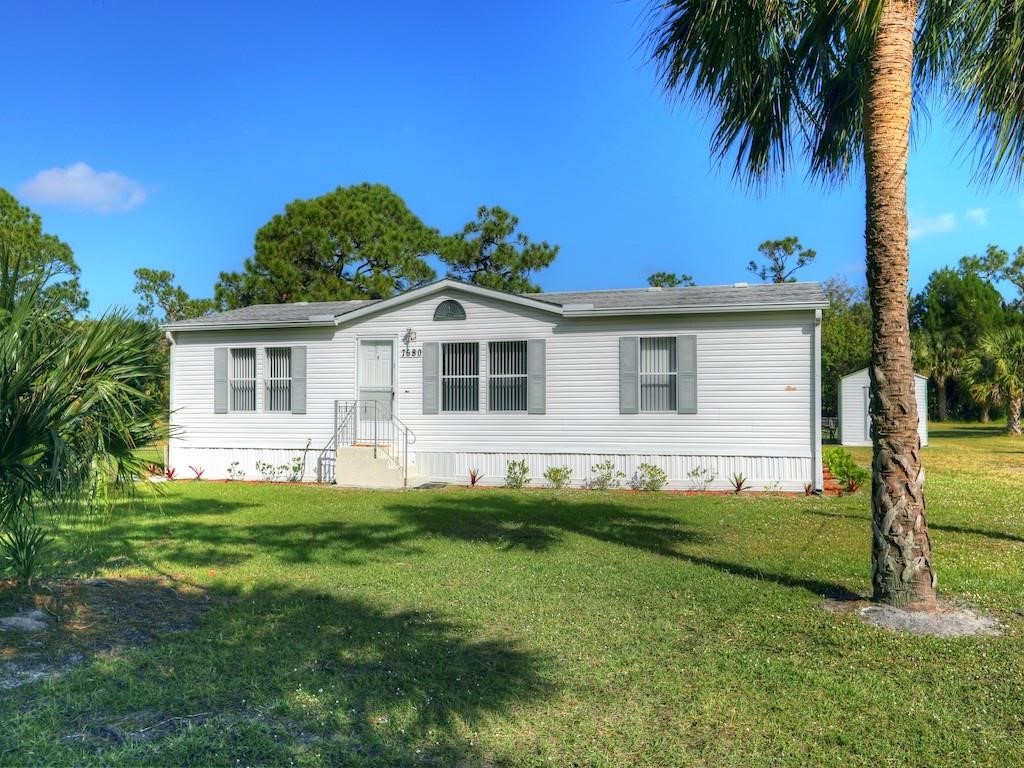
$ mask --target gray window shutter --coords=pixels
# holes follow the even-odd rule
[[[427,415],[439,413],[440,379],[440,344],[436,342],[427,342],[423,344],[422,365],[422,414]]]
[[[291,414],[305,414],[307,405],[307,348],[303,346],[296,346],[291,348]]]
[[[214,414],[226,414],[228,410],[228,348],[219,347],[214,349]]]
[[[532,414],[544,414],[546,410],[546,343],[544,339],[534,339],[527,342],[527,413]]]
[[[697,414],[697,374],[696,343],[697,337],[694,335],[676,336],[677,350],[677,412],[681,414]]]
[[[619,337],[619,405],[621,414],[639,414],[639,337]]]

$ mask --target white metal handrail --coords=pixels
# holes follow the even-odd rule
[[[409,446],[416,442],[415,434],[402,420],[395,416],[390,408],[385,409],[379,400],[361,400],[343,401],[339,400],[335,402],[334,419],[334,432],[331,442],[335,451],[341,446],[356,445],[372,447],[375,459],[382,456],[402,472],[403,485],[408,485],[409,463]],[[363,432],[367,422],[373,425]]]

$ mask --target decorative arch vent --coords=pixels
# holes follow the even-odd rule
[[[460,302],[450,299],[440,303],[436,308],[433,317],[434,321],[443,321],[466,320],[466,313]]]

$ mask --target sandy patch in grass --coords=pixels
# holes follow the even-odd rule
[[[995,636],[1002,635],[1003,627],[994,617],[976,613],[968,608],[942,599],[936,612],[924,612],[908,611],[890,606],[875,604],[864,598],[839,599],[826,598],[821,605],[825,610],[835,613],[855,613],[867,624],[896,632],[906,632],[914,634],[941,637]]]
[[[864,621],[872,625],[895,631],[940,637],[989,636],[1001,635],[1002,631],[1000,625],[993,617],[977,614],[972,610],[947,603],[940,603],[939,610],[932,612],[922,612],[908,611],[886,605],[872,605],[860,609],[859,614]]]
[[[122,649],[141,646],[164,633],[190,630],[210,604],[203,590],[158,579],[90,579],[55,583],[30,596],[17,593],[11,584],[0,584],[0,690],[9,689],[58,675],[98,654],[115,653]]]

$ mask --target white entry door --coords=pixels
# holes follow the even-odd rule
[[[387,434],[386,429],[390,424],[394,399],[394,342],[390,340],[361,340],[359,347],[358,372],[358,398],[360,402],[357,431],[357,442],[372,442],[375,438],[381,439]]]

